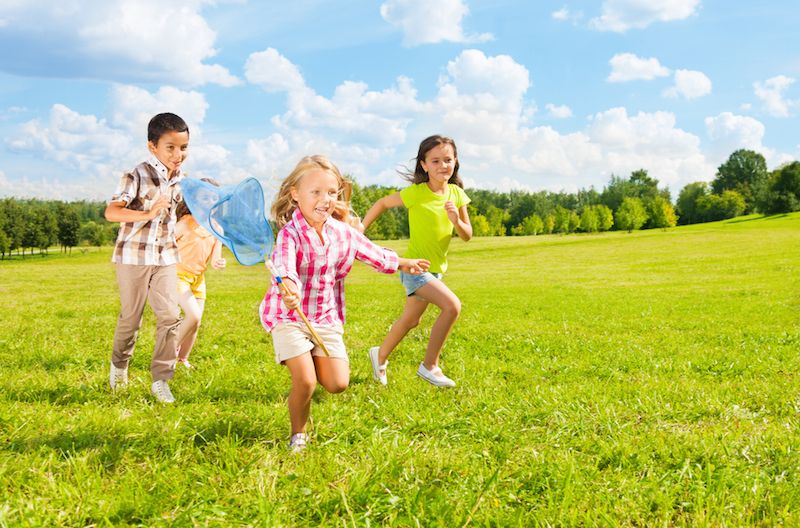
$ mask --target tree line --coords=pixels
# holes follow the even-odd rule
[[[683,187],[673,205],[669,190],[664,187],[644,169],[635,170],[627,177],[612,175],[607,185],[600,192],[591,187],[574,193],[542,191],[533,193],[521,191],[502,192],[478,189],[466,189],[472,201],[468,207],[475,236],[510,236],[618,230],[652,229],[719,220],[756,212],[769,215],[800,210],[800,162],[795,161],[768,172],[764,156],[751,150],[741,149],[736,151],[720,166],[712,182],[694,182]],[[47,254],[48,248],[58,245],[64,253],[77,246],[101,246],[115,240],[119,224],[106,222],[103,216],[105,202],[69,202],[5,198],[0,201],[0,254],[3,258],[15,251],[25,256],[27,251]],[[376,239],[396,239],[409,237],[406,208],[394,208],[385,212],[367,229],[367,236]],[[391,187],[371,185],[363,186],[355,182],[351,206],[362,217],[376,200],[397,190]]]
[[[48,201],[29,199],[3,198],[0,202],[0,255],[3,259],[15,251],[24,257],[28,250],[32,255],[36,249],[42,255],[46,255],[50,247],[59,246],[62,252],[70,252],[74,246],[102,246],[115,239],[120,225],[107,222],[103,216],[106,204],[102,202],[79,201],[67,203],[59,201]]]
[[[800,162],[794,160],[769,173],[764,156],[751,150],[741,149],[736,151],[720,166],[711,182],[694,182],[682,187],[674,206],[668,188],[659,188],[659,181],[649,176],[646,169],[635,170],[627,177],[612,175],[607,185],[599,192],[592,187],[572,193],[542,191],[533,193],[520,191],[500,192],[477,189],[466,189],[473,202],[468,206],[475,236],[505,236],[621,230],[628,231],[659,228],[721,220],[756,212],[769,215],[800,210]],[[408,238],[407,212],[404,208],[388,210],[368,230],[366,235],[376,239]],[[397,189],[375,186],[362,187],[356,184],[354,188],[353,209],[362,216],[373,202]]]

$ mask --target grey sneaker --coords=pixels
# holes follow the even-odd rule
[[[157,400],[162,403],[173,403],[175,400],[172,394],[167,381],[165,380],[157,380],[152,383],[151,390],[152,393]]]
[[[292,453],[298,453],[305,449],[308,441],[308,435],[305,433],[297,433],[292,435],[288,446],[288,450]]]
[[[383,385],[387,385],[388,382],[387,377],[387,372],[388,360],[382,364],[379,364],[379,347],[373,347],[368,350],[368,355],[372,366],[373,378]]]
[[[444,375],[441,369],[437,366],[430,370],[429,370],[421,363],[417,372],[418,376],[435,386],[440,387],[453,387],[457,384],[453,380]]]
[[[128,385],[128,368],[118,368],[114,366],[113,361],[110,366],[109,382],[111,390],[121,389],[125,389]]]

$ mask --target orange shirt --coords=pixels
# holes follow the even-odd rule
[[[181,218],[178,223],[183,223],[186,231],[176,239],[180,257],[180,261],[176,266],[177,272],[184,272],[199,275],[203,273],[206,269],[210,260],[215,244],[219,243],[215,237],[198,224],[196,220],[189,213]]]

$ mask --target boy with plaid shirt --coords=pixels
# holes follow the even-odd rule
[[[179,310],[175,297],[177,276],[175,266],[179,259],[174,230],[176,221],[175,208],[181,199],[179,183],[184,176],[180,168],[188,153],[189,131],[185,121],[175,114],[163,113],[153,117],[148,126],[148,148],[152,156],[123,176],[105,211],[105,219],[121,223],[112,259],[115,264],[120,295],[121,307],[114,337],[109,380],[112,391],[128,385],[128,364],[133,354],[139,328],[141,324],[145,301],[149,301],[157,320],[155,345],[151,365],[152,386],[151,391],[157,400],[164,403],[174,402],[168,383],[174,373],[176,358],[176,338],[179,321]]]

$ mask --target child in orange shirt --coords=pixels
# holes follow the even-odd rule
[[[184,313],[184,318],[177,331],[177,361],[188,369],[192,368],[188,358],[197,336],[203,313],[206,296],[205,272],[209,264],[216,269],[224,269],[227,261],[221,256],[221,242],[195,221],[184,200],[177,206],[176,215],[178,219],[175,229],[176,240],[181,261],[177,265],[178,302]],[[217,186],[217,182],[208,177],[202,180]]]

